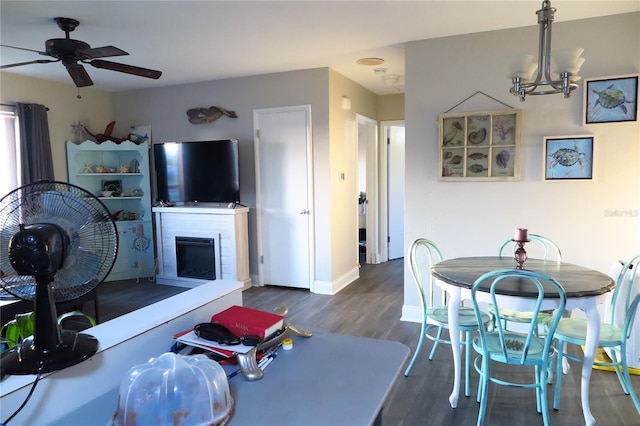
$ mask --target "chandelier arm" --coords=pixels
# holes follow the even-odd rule
[[[546,81],[553,81],[550,75],[550,64],[552,23],[554,19],[555,8],[551,8],[549,1],[544,1],[542,9],[538,11],[539,22],[540,26],[540,54],[544,51],[544,56],[539,58],[539,69],[544,67],[544,73]]]
[[[578,84],[571,80],[572,74],[565,70],[560,71],[560,75],[558,80],[551,79],[551,47],[552,25],[556,9],[552,7],[549,0],[543,0],[541,9],[536,12],[538,18],[539,30],[538,63],[538,67],[536,77],[532,82],[524,82],[521,77],[517,76],[512,79],[513,86],[510,90],[511,93],[519,97],[521,101],[525,100],[526,95],[541,95],[563,93],[565,98],[570,98],[570,92],[577,88]]]

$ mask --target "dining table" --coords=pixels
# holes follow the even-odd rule
[[[589,386],[592,368],[597,348],[600,329],[600,316],[597,305],[604,302],[607,294],[615,287],[615,281],[604,273],[571,263],[529,258],[523,265],[523,269],[537,272],[549,276],[561,284],[566,294],[566,310],[580,309],[585,313],[587,320],[587,330],[581,377],[581,400],[585,424],[590,426],[596,423],[590,409],[589,400]],[[432,275],[436,278],[436,284],[448,293],[448,316],[451,346],[454,364],[454,381],[453,390],[449,397],[450,406],[456,409],[460,390],[461,358],[460,337],[458,319],[458,312],[461,301],[470,300],[471,289],[477,279],[487,272],[502,269],[515,269],[519,266],[513,257],[486,256],[484,257],[464,257],[448,259],[435,264],[431,268]],[[497,295],[498,303],[511,309],[527,312],[535,310],[536,294],[521,289],[515,280],[511,286],[504,286]],[[546,291],[540,309],[553,310],[559,306],[558,292]],[[475,294],[479,302],[490,302],[489,288],[481,286]]]

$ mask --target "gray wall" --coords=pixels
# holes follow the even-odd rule
[[[125,133],[130,125],[151,125],[153,142],[210,140],[230,138],[239,138],[241,203],[251,208],[249,217],[250,261],[252,276],[257,275],[257,255],[255,213],[255,176],[253,118],[253,109],[311,104],[312,114],[314,150],[328,150],[328,83],[328,68],[316,69],[204,82],[169,87],[114,93],[113,111],[117,125],[115,134]],[[186,111],[190,108],[216,106],[236,112],[238,118],[234,119],[224,116],[212,123],[193,125],[187,119]],[[329,165],[317,164],[317,169],[321,170]]]
[[[495,255],[502,241],[511,236],[516,226],[553,238],[560,246],[566,261],[607,272],[612,262],[640,250],[640,147],[638,122],[582,126],[582,85],[567,100],[561,95],[532,96],[522,103],[510,94],[509,56],[518,53],[533,53],[537,52],[538,26],[411,42],[406,47],[406,209],[405,240],[407,244],[419,236],[430,238],[438,244],[446,258],[466,256]],[[481,91],[511,106],[522,110],[521,182],[442,182],[438,180],[438,117],[477,91]],[[640,12],[579,21],[554,23],[552,48],[584,47],[586,60],[580,75],[586,78],[636,73],[640,70]],[[596,147],[594,163],[595,179],[584,182],[543,182],[543,136],[594,134]],[[454,110],[462,112],[505,109],[504,105],[478,94]],[[409,318],[418,311],[418,298],[409,274],[405,272],[405,300],[404,317]],[[627,211],[628,215],[616,216],[606,213],[614,210]]]

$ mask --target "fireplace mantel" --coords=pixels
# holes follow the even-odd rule
[[[194,287],[209,281],[177,276],[176,237],[215,238],[215,263],[216,279],[231,280],[244,282],[244,289],[251,287],[248,256],[248,215],[249,209],[245,207],[227,208],[195,207],[153,207],[155,220],[158,267],[157,283],[188,287]]]

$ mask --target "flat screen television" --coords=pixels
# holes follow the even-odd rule
[[[240,198],[238,140],[234,139],[223,140],[184,142],[167,142],[153,145],[157,195],[157,201],[183,204],[204,202],[213,203],[239,203]]]

